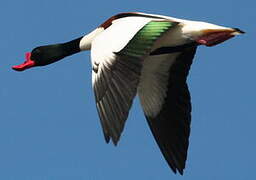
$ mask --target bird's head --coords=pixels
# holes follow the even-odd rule
[[[186,22],[188,23],[184,23],[184,25],[182,29],[183,34],[190,39],[197,42],[200,45],[213,46],[221,43],[237,35],[243,34],[244,32],[237,28],[230,28],[216,25],[208,23],[203,22],[191,21]]]
[[[25,56],[26,59],[25,62],[19,65],[13,66],[12,68],[17,71],[22,71],[32,67],[38,66],[42,66],[50,64],[64,57],[65,56],[60,54],[62,53],[63,54],[59,45],[49,45],[47,46],[42,46],[34,48],[31,52],[27,52]]]
[[[81,51],[79,44],[82,37],[81,37],[65,43],[48,45],[36,47],[30,52],[26,53],[26,58],[25,62],[19,65],[13,66],[12,68],[17,71],[22,71],[32,67],[39,66],[44,66],[53,63],[62,59],[67,56],[77,53]]]

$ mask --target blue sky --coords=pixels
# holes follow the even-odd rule
[[[87,1],[83,0],[71,1],[66,0],[58,1],[49,0],[39,1],[26,0],[22,1],[9,0],[1,2],[0,11],[1,29],[0,37],[1,41],[0,46],[1,57],[0,66],[0,83],[0,179],[9,180],[77,180],[134,179],[163,180],[167,179],[188,180],[194,179],[219,180],[232,179],[236,180],[255,179],[256,157],[255,109],[256,103],[255,62],[255,2],[247,0],[242,1],[218,0],[208,2],[204,0],[192,1],[169,1],[165,0],[151,1],[140,1],[136,0],[122,1]],[[188,160],[184,176],[174,175],[165,162],[152,136],[136,98],[119,145],[115,147],[111,144],[105,144],[96,110],[91,84],[90,53],[86,52],[69,57],[62,61],[46,67],[31,69],[22,73],[12,71],[10,67],[24,61],[24,53],[37,46],[72,40],[91,31],[109,17],[117,13],[127,11],[139,11],[210,22],[231,27],[238,27],[247,32],[244,36],[234,38],[218,46],[209,48],[205,47],[199,48],[190,72],[189,83],[193,107],[193,117]]]

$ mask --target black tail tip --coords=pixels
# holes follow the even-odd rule
[[[233,28],[234,30],[242,34],[246,33],[238,28]]]

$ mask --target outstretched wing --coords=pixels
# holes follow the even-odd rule
[[[149,58],[153,58],[158,59],[158,68],[146,67],[144,73],[146,77],[142,77],[142,81],[139,88],[139,95],[142,106],[150,128],[161,151],[172,170],[176,173],[177,169],[181,175],[185,167],[185,163],[187,158],[187,151],[189,143],[189,139],[191,118],[191,108],[190,95],[186,81],[192,60],[196,51],[196,47],[195,47],[185,49],[182,53],[177,53],[153,56]]]
[[[93,85],[98,113],[99,114],[106,142],[112,139],[113,143],[116,145],[123,130],[133,99],[136,94],[142,67],[143,60],[149,53],[155,41],[173,26],[178,23],[167,21],[169,22],[159,20],[156,22],[149,18],[135,17],[127,17],[121,20],[117,20],[103,32],[93,41],[92,46],[91,53],[93,69],[92,75]]]

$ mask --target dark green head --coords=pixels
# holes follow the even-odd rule
[[[22,64],[15,66],[11,67],[15,70],[18,71],[22,71],[32,67],[38,66],[42,66],[50,64],[60,60],[67,56],[80,52],[80,48],[79,45],[81,38],[79,38],[72,41],[66,43],[41,46],[35,48],[30,52],[26,53],[26,61]]]

